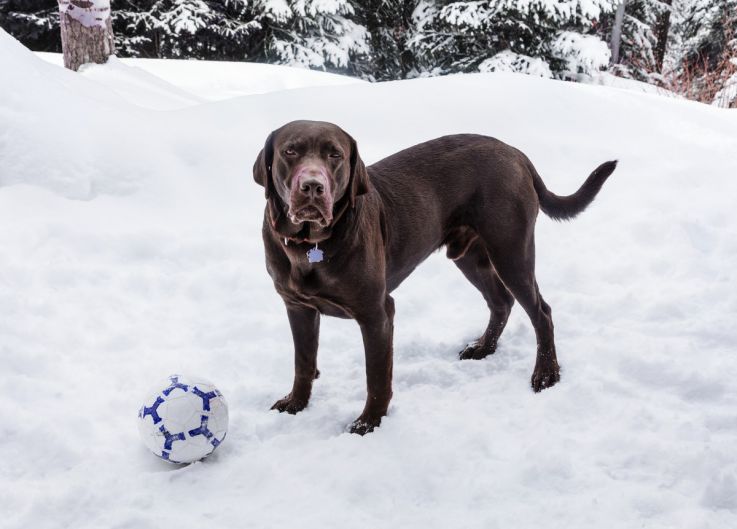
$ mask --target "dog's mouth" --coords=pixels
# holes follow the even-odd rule
[[[289,217],[292,223],[296,224],[300,224],[304,222],[312,222],[316,223],[321,227],[327,227],[330,223],[332,219],[331,215],[326,215],[321,209],[314,205],[307,205],[289,213]]]

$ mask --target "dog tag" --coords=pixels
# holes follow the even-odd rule
[[[323,261],[323,255],[324,255],[322,250],[318,248],[316,243],[315,247],[310,249],[307,253],[308,262],[313,263],[317,263]]]

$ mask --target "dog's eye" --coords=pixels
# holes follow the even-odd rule
[[[338,159],[343,157],[342,153],[337,151],[332,153],[328,156],[331,158]]]
[[[288,156],[293,156],[297,154],[295,150],[290,148],[288,148],[284,150],[284,154]]]

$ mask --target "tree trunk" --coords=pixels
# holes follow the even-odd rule
[[[628,0],[621,0],[616,11],[614,24],[612,28],[611,45],[610,43],[611,53],[611,64],[613,65],[619,62],[620,47],[623,22],[624,18],[625,6]]]
[[[668,6],[659,16],[655,28],[656,42],[655,51],[654,49],[656,71],[661,73],[667,45],[668,34],[669,32],[672,0],[661,0],[662,3]]]
[[[97,63],[105,63],[110,55],[114,54],[114,44],[110,13],[110,0],[58,0],[59,4],[62,45],[65,67],[77,71],[81,65],[92,62]]]

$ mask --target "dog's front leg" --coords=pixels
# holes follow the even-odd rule
[[[294,344],[295,360],[295,373],[292,391],[286,396],[275,403],[272,407],[280,412],[286,411],[291,414],[296,414],[307,406],[310,397],[313,381],[320,375],[316,365],[320,320],[320,316],[317,310],[309,307],[293,305],[286,305]]]
[[[367,386],[367,399],[363,413],[350,425],[350,432],[362,435],[370,432],[381,424],[381,418],[386,415],[392,395],[393,341],[394,300],[387,295],[382,305],[377,306],[374,310],[355,316],[361,328],[365,351]]]

